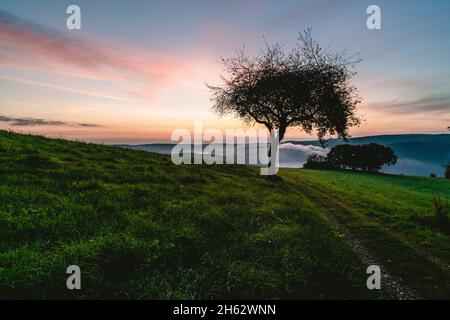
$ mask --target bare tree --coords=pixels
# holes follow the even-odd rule
[[[344,139],[348,137],[348,127],[359,125],[360,120],[356,113],[356,106],[360,101],[355,87],[350,84],[351,77],[355,74],[354,67],[360,60],[357,55],[348,57],[345,51],[331,54],[328,50],[323,50],[311,36],[311,29],[307,29],[299,35],[297,46],[291,50],[285,50],[285,44],[276,43],[272,45],[268,43],[257,57],[247,57],[243,49],[238,51],[236,57],[220,59],[226,70],[222,77],[224,83],[220,86],[208,86],[212,91],[213,110],[220,115],[231,114],[241,119],[248,124],[262,124],[269,130],[278,128],[280,140],[284,139],[287,127],[297,127],[307,133],[311,133],[316,129],[318,138],[322,143],[326,134],[335,135]]]

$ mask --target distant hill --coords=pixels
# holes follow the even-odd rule
[[[338,139],[332,139],[327,141],[327,147],[330,148],[336,145],[345,143],[356,144],[378,143],[391,147],[399,158],[398,162],[395,166],[383,168],[384,173],[400,174],[420,176],[428,176],[433,173],[440,177],[444,177],[445,165],[450,163],[450,134],[439,134],[435,135],[427,134],[405,134],[403,135],[383,135],[351,138],[348,142]],[[311,153],[315,153],[326,154],[329,149],[322,149],[318,141],[287,141],[282,144],[280,155],[280,165],[283,167],[302,167]],[[159,144],[121,145],[119,146],[135,149],[164,154],[170,154],[174,144],[157,143]]]

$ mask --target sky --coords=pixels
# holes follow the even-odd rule
[[[353,82],[363,100],[357,111],[365,119],[360,126],[350,130],[351,136],[409,133],[443,133],[450,124],[450,1],[400,0],[295,0],[272,1],[264,0],[153,1],[135,0],[124,1],[108,0],[0,0],[0,128],[102,143],[139,143],[169,140],[173,130],[180,128],[192,129],[195,121],[201,121],[204,128],[232,129],[245,127],[240,120],[231,117],[219,118],[212,110],[211,93],[205,84],[220,85],[223,68],[218,62],[221,57],[230,57],[244,45],[249,56],[257,54],[264,45],[264,38],[269,42],[286,42],[287,47],[294,46],[299,32],[311,26],[313,36],[324,47],[337,51],[346,50],[350,53],[358,53],[363,60],[358,66]],[[381,8],[381,30],[370,30],[366,27],[367,7],[374,4]],[[74,3],[81,8],[81,30],[68,30],[66,8]],[[287,139],[309,139],[314,138],[294,128],[288,131]]]

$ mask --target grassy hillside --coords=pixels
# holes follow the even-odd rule
[[[439,194],[443,200],[450,198],[450,180],[390,175],[376,175],[363,173],[303,170],[284,170],[282,174],[286,182],[297,185],[303,194],[317,204],[326,204],[324,210],[330,213],[356,236],[378,257],[391,272],[397,275],[410,287],[416,290],[421,298],[450,298],[450,231],[448,226],[444,227],[436,222],[433,201],[434,196]]]
[[[262,178],[257,168],[245,166],[174,166],[167,156],[118,148],[21,135],[0,131],[0,298],[195,298],[390,298],[384,290],[375,293],[367,290],[365,268],[326,214],[332,214],[355,234],[397,274],[423,297],[449,297],[449,236],[433,223],[431,197],[434,192],[450,195],[450,184],[444,181],[405,177],[375,176],[338,172],[324,172],[301,170],[282,170],[280,177]],[[78,264],[82,270],[82,291],[68,291],[65,286],[67,265]]]

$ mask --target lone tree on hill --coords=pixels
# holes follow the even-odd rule
[[[213,110],[220,115],[231,114],[241,119],[248,124],[258,124],[263,125],[269,130],[278,128],[279,140],[283,140],[287,127],[297,127],[307,133],[311,133],[315,130],[321,143],[327,134],[346,139],[348,135],[348,128],[359,124],[360,120],[356,113],[356,107],[360,101],[355,87],[350,84],[350,80],[355,73],[354,66],[361,61],[357,56],[347,56],[345,51],[331,54],[328,50],[323,50],[311,36],[311,29],[307,29],[299,35],[297,46],[291,50],[286,51],[284,44],[277,43],[272,45],[267,43],[265,47],[257,57],[250,57],[246,56],[243,49],[238,52],[236,57],[220,60],[226,69],[222,77],[224,84],[220,86],[208,86],[212,91]]]

